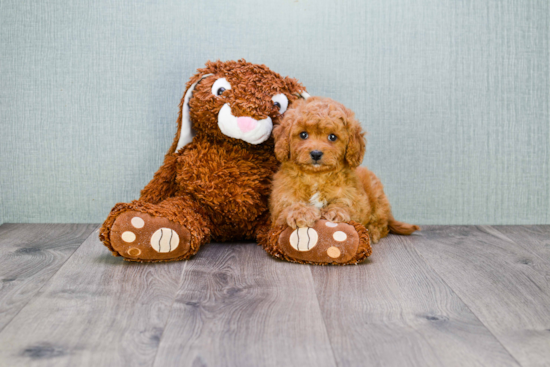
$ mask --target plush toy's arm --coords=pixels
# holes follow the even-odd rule
[[[163,165],[158,169],[153,178],[145,187],[141,192],[140,201],[156,204],[174,195],[176,188],[175,180],[176,176],[176,168],[177,156],[174,154],[168,154],[165,158]]]

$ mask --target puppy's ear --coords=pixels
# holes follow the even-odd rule
[[[352,167],[355,168],[359,166],[362,162],[364,157],[366,146],[365,134],[362,130],[360,123],[356,122],[350,125],[350,134],[345,157],[346,162]]]
[[[274,127],[273,131],[273,135],[275,140],[275,154],[278,161],[282,163],[290,159],[290,143],[289,128],[288,124],[282,123]]]

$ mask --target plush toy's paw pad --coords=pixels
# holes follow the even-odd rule
[[[278,242],[278,246],[283,253],[291,260],[296,260],[302,262],[321,264],[338,263],[338,264],[353,263],[357,263],[357,255],[360,248],[360,239],[356,230],[352,225],[344,223],[336,223],[324,220],[319,220],[311,227],[307,228],[299,228],[295,230],[288,228],[281,233]]]
[[[111,244],[116,251],[122,256],[130,260],[153,261],[161,261],[174,260],[184,258],[189,254],[190,248],[190,233],[186,228],[179,224],[162,217],[155,217],[148,214],[134,211],[127,211],[118,216],[113,225],[111,232]]]

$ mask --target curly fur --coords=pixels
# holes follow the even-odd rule
[[[399,234],[410,234],[420,227],[396,221],[392,216],[390,204],[377,177],[365,167],[359,167],[363,159],[366,143],[362,129],[353,112],[341,104],[328,98],[313,97],[305,101],[296,102],[292,110],[287,112],[281,124],[275,127],[273,134],[276,140],[275,150],[278,160],[282,162],[280,169],[274,176],[273,189],[270,199],[271,220],[275,226],[310,227],[317,219],[322,218],[335,222],[344,222],[355,221],[368,228],[372,240],[375,244],[390,231]],[[312,158],[311,151],[323,152],[319,161]],[[331,134],[336,136],[335,142],[328,139]]]
[[[218,126],[218,114],[223,104],[230,103],[232,115],[249,117],[259,120],[269,116],[276,126],[282,117],[272,100],[273,95],[283,93],[291,104],[299,98],[298,94],[306,89],[295,79],[280,76],[263,65],[257,65],[240,60],[223,62],[209,62],[193,76],[187,84],[187,89],[199,80],[189,101],[190,115],[193,129],[196,134],[191,143],[176,151],[182,128],[183,97],[179,107],[178,128],[175,138],[164,159],[164,163],[141,192],[141,197],[137,201],[116,204],[100,230],[100,238],[115,255],[119,255],[111,245],[110,230],[119,214],[130,210],[142,212],[158,217],[165,217],[182,225],[190,231],[192,252],[187,257],[195,253],[201,245],[211,240],[222,241],[241,239],[254,239],[258,234],[266,232],[269,228],[268,200],[272,176],[279,165],[273,153],[274,143],[272,136],[263,143],[255,145],[223,135]],[[211,88],[215,81],[224,76],[233,87],[219,96],[213,96]]]

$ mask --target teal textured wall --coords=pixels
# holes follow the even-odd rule
[[[333,97],[354,110],[370,135],[365,163],[382,178],[397,218],[422,224],[511,223],[550,223],[549,31],[549,5],[548,1],[360,0],[217,1],[77,1],[55,0],[39,1],[0,1],[0,125],[0,189],[4,222],[101,222],[115,202],[134,199],[156,170],[175,133],[177,107],[189,76],[208,59],[239,59],[266,64],[275,71],[298,78],[312,94]]]

